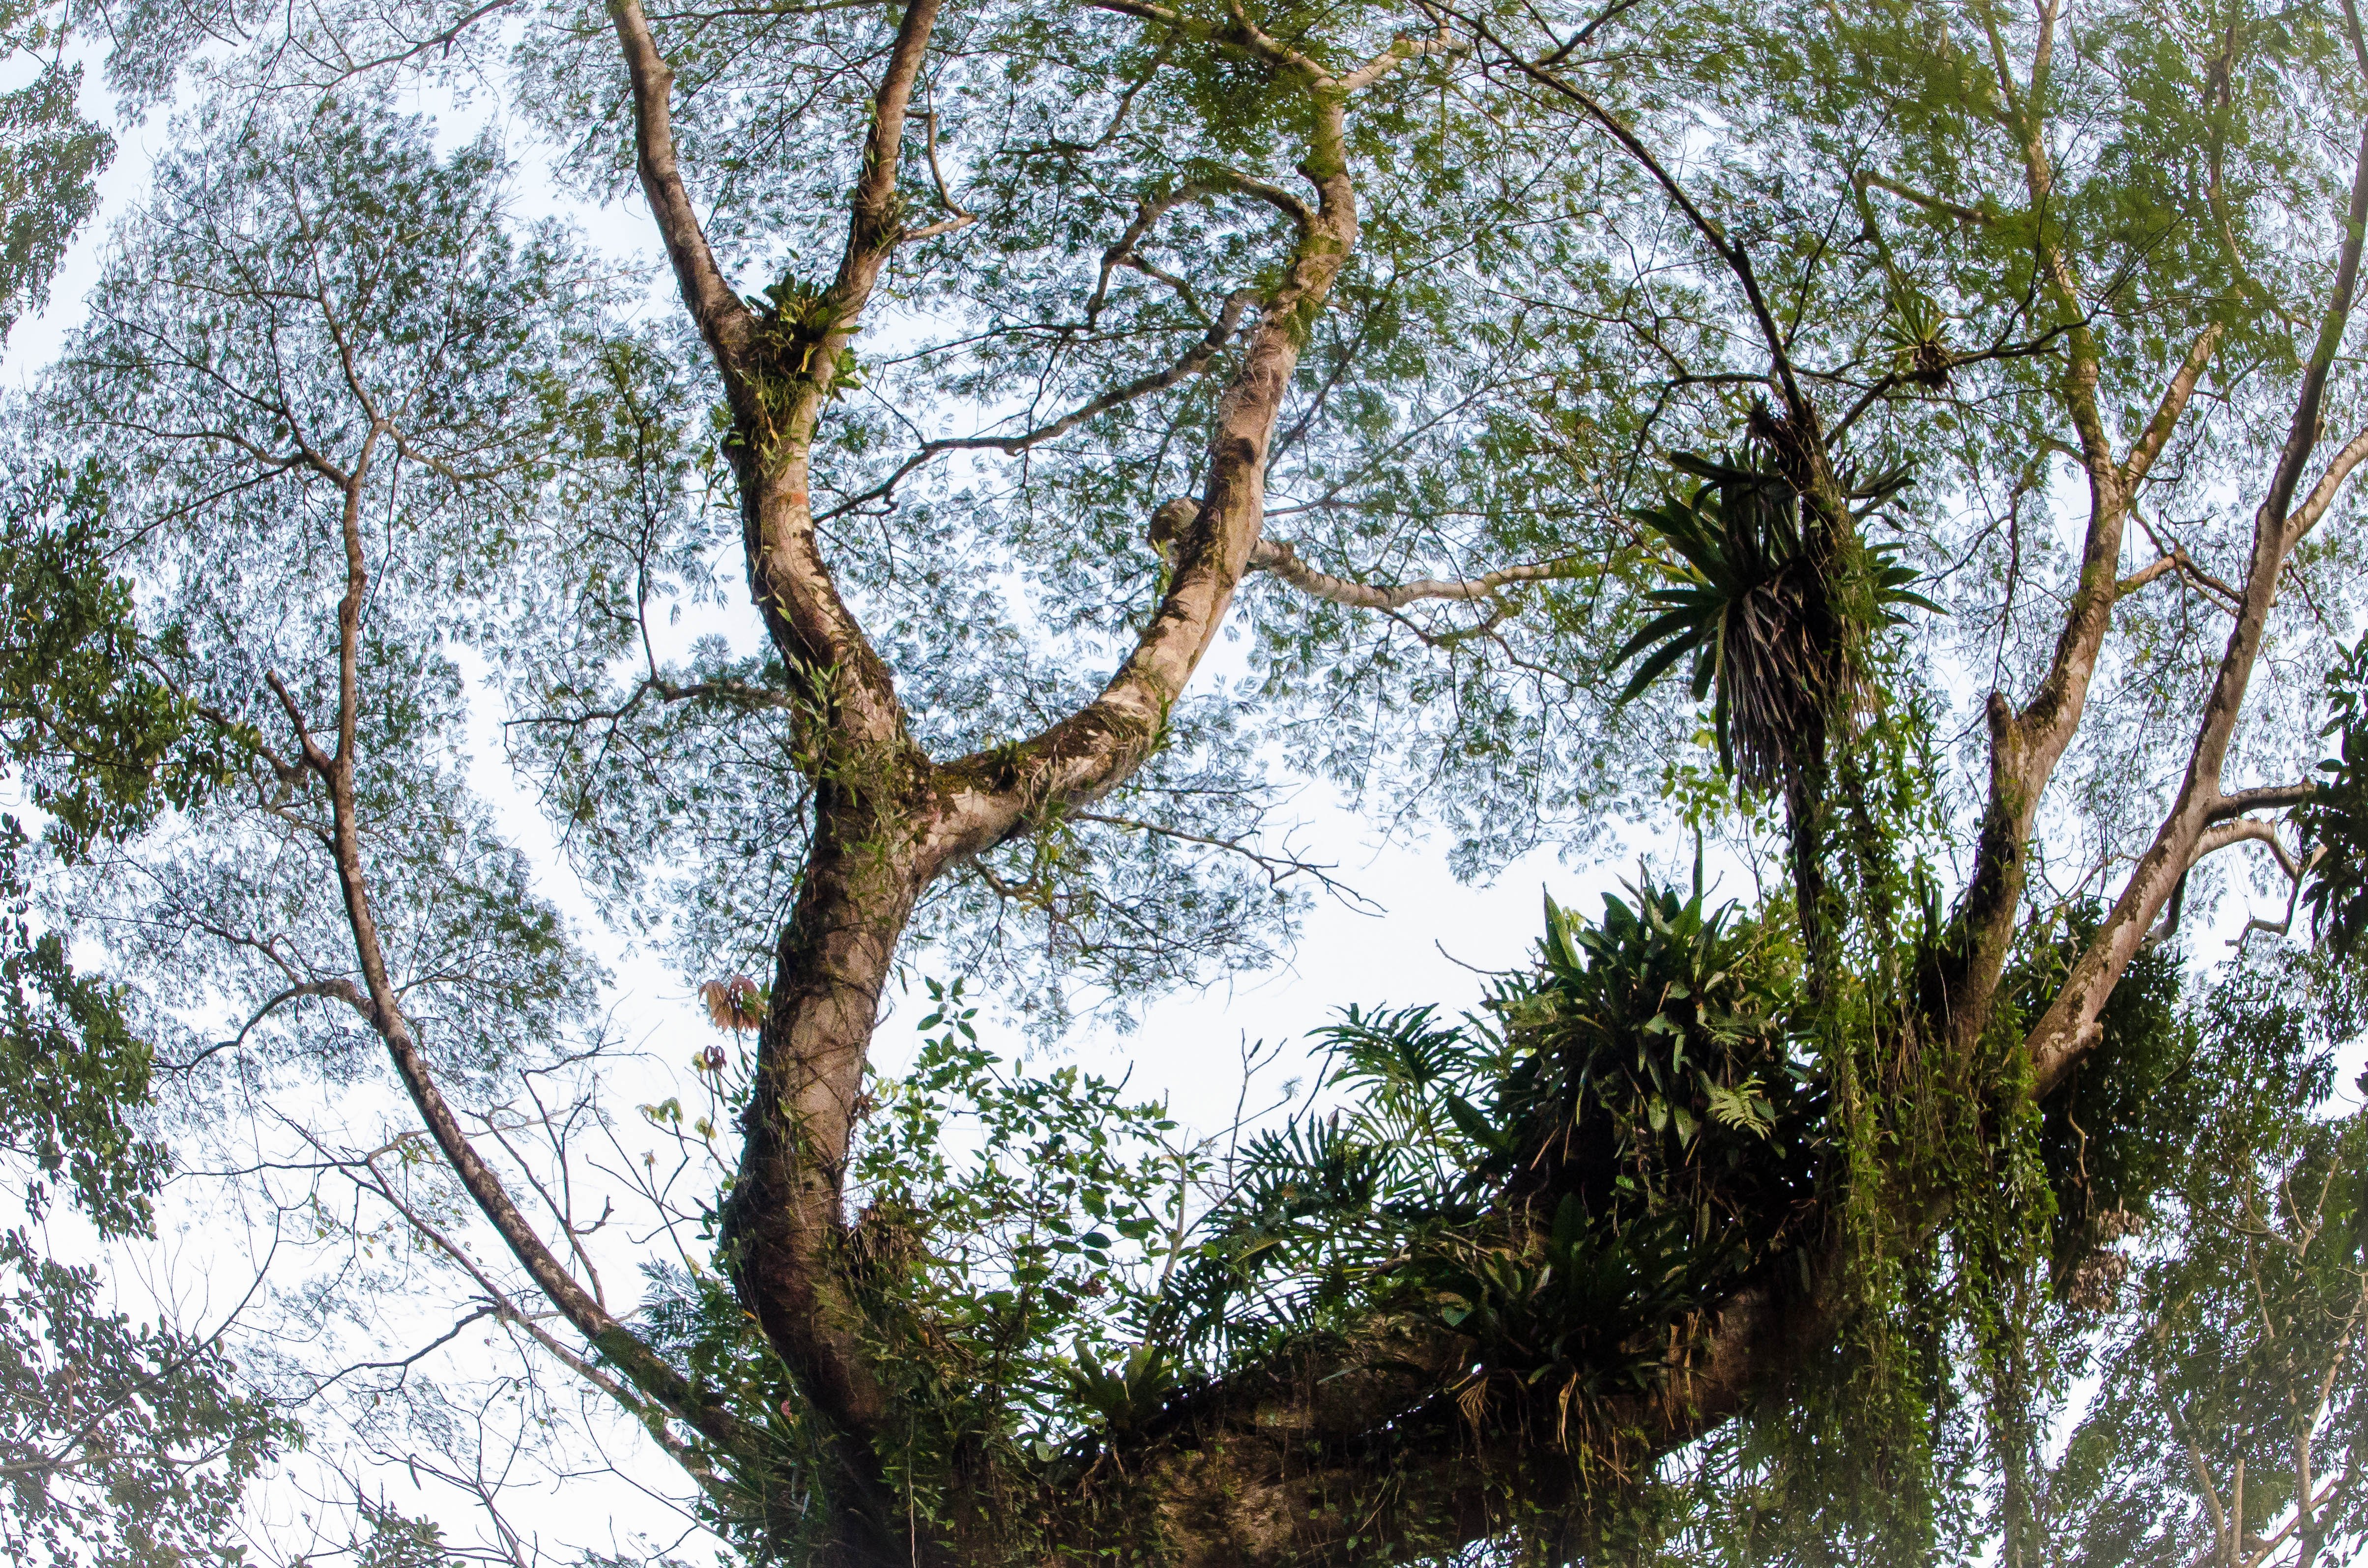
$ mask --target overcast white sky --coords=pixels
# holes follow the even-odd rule
[[[1453,1011],[1478,999],[1482,971],[1519,963],[1539,930],[1542,887],[1565,903],[1592,912],[1601,892],[1634,872],[1635,844],[1583,871],[1563,867],[1544,852],[1515,865],[1488,887],[1463,887],[1446,873],[1440,846],[1417,844],[1374,848],[1367,826],[1309,791],[1301,803],[1307,825],[1298,841],[1381,907],[1378,916],[1322,901],[1308,918],[1294,962],[1286,970],[1157,1004],[1141,1028],[1124,1036],[1089,1025],[1053,1050],[1101,1072],[1132,1072],[1132,1087],[1148,1096],[1165,1094],[1187,1127],[1220,1127],[1233,1116],[1240,1092],[1241,1044],[1246,1038],[1289,1043],[1249,1101],[1254,1109],[1304,1067],[1304,1036],[1342,1005],[1438,1003]],[[710,1038],[682,980],[598,929],[531,801],[514,789],[498,757],[492,711],[478,723],[479,786],[500,804],[507,829],[542,869],[543,891],[594,934],[617,975],[616,1015],[623,1040],[645,1046],[656,1062],[677,1063]],[[120,152],[102,181],[103,209],[55,282],[50,308],[17,324],[0,363],[0,385],[27,385],[76,323],[108,225],[144,191],[150,160],[167,136],[161,115],[143,124],[116,126]],[[658,256],[637,203],[574,216],[612,254],[655,271]],[[676,636],[722,631],[747,647],[757,632],[747,613],[693,607]],[[878,1061],[891,1072],[908,1056],[918,1009],[906,1005],[890,1017],[880,1032]],[[2242,923],[2245,900],[2233,899],[2218,911],[2215,934],[2199,933],[2191,949],[2204,962],[2226,954],[2220,938]],[[399,1474],[391,1478],[394,1501],[443,1514],[467,1534],[466,1514],[429,1491],[409,1496]],[[583,1501],[563,1491],[550,1494],[548,1522],[580,1534]],[[176,1269],[207,1269],[203,1233],[167,1239]],[[646,1512],[615,1489],[603,1495],[628,1528]],[[445,133],[456,140],[473,133],[480,119],[446,108]],[[85,84],[89,113],[112,124],[96,81]],[[1204,679],[1226,673],[1239,653],[1222,646]],[[989,1031],[989,1041],[1017,1051],[1019,1035]],[[1748,895],[1748,881],[1730,871],[1725,892]],[[673,1092],[663,1086],[645,1096],[627,1090],[619,1104]],[[136,1283],[126,1280],[127,1304],[138,1310]],[[943,974],[916,954],[916,969]]]

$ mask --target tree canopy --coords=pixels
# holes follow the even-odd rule
[[[2146,1562],[2314,1568],[2368,1538],[2364,1129],[2335,1067],[2363,1022],[2352,949],[2368,910],[2357,469],[2368,452],[2357,299],[2368,202],[2368,46],[2352,0],[1881,0],[1862,6],[1013,0],[725,4],[136,0],[9,21],[39,75],[9,106],[0,310],[39,305],[111,145],[78,115],[69,40],[162,138],[144,196],[112,218],[73,334],[6,414],[0,732],[13,788],[0,1028],[0,1151],[27,1175],[28,1227],[63,1198],[104,1238],[144,1234],[163,1200],[272,1240],[255,1296],[204,1333],[117,1316],[27,1228],[2,1245],[0,1538],[63,1562],[238,1558],[240,1490],[291,1454],[355,1483],[329,1544],[375,1564],[474,1551],[368,1491],[371,1464],[421,1468],[485,1511],[487,1551],[522,1565],[534,1550],[507,1518],[524,1454],[597,1513],[588,1460],[669,1494],[704,1543],[752,1562]],[[1144,1018],[1180,989],[1276,965],[1332,872],[1292,846],[1288,801],[1312,784],[1478,880],[1542,847],[1584,863],[1638,832],[1671,846],[1600,908],[1559,907],[1462,1017],[1417,996],[1343,997],[1315,1095],[1260,1120],[1196,1130],[1114,1078],[996,1049],[980,1009],[1042,1040]],[[665,954],[687,990],[670,1091],[635,1108],[592,922]],[[884,987],[916,963],[942,974],[909,1073],[874,1065]],[[543,812],[563,869],[505,828],[499,768]],[[1750,870],[1748,899],[1704,892],[1710,858]]]

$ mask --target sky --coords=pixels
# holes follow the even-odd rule
[[[1305,1039],[1340,1007],[1435,1003],[1452,1013],[1478,1001],[1488,971],[1518,965],[1541,930],[1541,893],[1587,912],[1634,871],[1640,850],[1668,856],[1675,846],[1635,836],[1586,868],[1565,867],[1544,850],[1516,862],[1486,886],[1461,885],[1448,872],[1440,845],[1376,842],[1370,825],[1313,788],[1299,801],[1305,825],[1296,840],[1371,903],[1360,908],[1321,898],[1306,917],[1288,967],[1158,1001],[1129,1033],[1089,1021],[1057,1043],[1027,1047],[1018,1029],[987,1029],[989,1044],[1131,1076],[1130,1087],[1144,1097],[1164,1096],[1187,1128],[1213,1129],[1281,1100],[1294,1080],[1304,1095],[1316,1072]],[[500,762],[496,711],[485,701],[476,713],[474,783],[495,806],[506,832],[536,863],[541,891],[582,927],[616,977],[612,1001],[618,1036],[646,1056],[621,1065],[617,1101],[659,1097],[708,1034],[686,978],[604,928],[559,855],[549,824]],[[102,207],[53,284],[49,308],[18,322],[0,359],[0,385],[27,386],[76,324],[109,223],[141,197],[152,157],[167,141],[163,115],[134,124],[114,124],[93,65],[85,85],[89,114],[115,127],[120,151],[100,183]],[[210,1295],[196,1305],[174,1281],[213,1275],[206,1232],[192,1224],[118,1278],[127,1301],[159,1295],[200,1316],[216,1305]],[[664,287],[653,235],[637,201],[573,215],[608,252]],[[876,1061],[890,1073],[909,1058],[927,998],[917,994],[893,998],[877,1037]],[[670,634],[682,641],[718,631],[746,649],[759,633],[746,608],[694,606]],[[2265,898],[2226,900],[2191,947],[2199,962],[2215,960],[2248,913],[2277,914]],[[552,1531],[581,1524],[581,1500],[560,1488],[520,1516]],[[398,1502],[450,1515],[457,1532],[469,1528],[468,1514],[431,1487],[406,1492],[397,1469],[385,1477]],[[603,1494],[622,1529],[663,1530],[665,1515],[620,1491]],[[1251,1041],[1276,1048],[1246,1098],[1241,1067]],[[439,120],[449,140],[466,140],[481,122],[445,105]],[[1240,645],[1221,642],[1202,680],[1234,676]],[[910,956],[912,971],[950,977],[923,952]],[[1726,891],[1748,894],[1748,881],[1728,866]],[[278,1494],[266,1501],[286,1519],[299,1505]],[[225,1278],[239,1273],[233,1258],[219,1270]]]
[[[1019,1029],[981,1019],[987,1043],[1036,1065],[1055,1059],[1129,1080],[1130,1098],[1165,1098],[1184,1128],[1211,1130],[1307,1096],[1320,1074],[1305,1037],[1342,1006],[1436,1003],[1452,1013],[1477,1003],[1488,971],[1520,963],[1542,927],[1541,893],[1586,908],[1634,867],[1619,859],[1577,872],[1543,851],[1513,865],[1487,887],[1462,886],[1446,871],[1443,849],[1418,842],[1377,844],[1368,824],[1315,789],[1300,797],[1298,843],[1364,897],[1358,905],[1319,896],[1288,966],[1162,999],[1123,1034],[1090,1018],[1058,1042],[1030,1044]],[[712,1040],[689,979],[605,927],[558,852],[552,829],[500,758],[498,706],[482,692],[472,722],[472,783],[495,807],[505,834],[533,859],[540,891],[576,925],[612,973],[611,1030],[626,1048],[612,1074],[609,1099],[620,1108],[683,1091],[687,1058]],[[167,1316],[188,1330],[208,1330],[241,1298],[268,1242],[225,1227],[219,1214],[167,1199],[159,1242],[105,1254],[120,1308],[139,1317]],[[77,325],[112,223],[143,197],[153,160],[170,142],[165,110],[130,124],[116,119],[98,81],[98,60],[86,56],[84,111],[116,133],[117,154],[99,180],[100,211],[77,238],[41,309],[18,321],[0,356],[0,386],[28,388]],[[649,275],[656,309],[674,307],[654,235],[637,199],[602,210],[562,210],[625,269]],[[908,954],[913,992],[892,995],[877,1036],[876,1064],[892,1074],[909,1060],[920,1039],[911,1026],[929,1006],[919,975],[952,976],[927,952]],[[324,1480],[296,1468],[256,1493],[257,1528],[287,1546],[302,1544]],[[586,1525],[580,1483],[528,1489],[512,1516],[529,1537],[581,1540]],[[456,1539],[474,1536],[481,1520],[446,1488],[417,1484],[400,1463],[379,1465],[374,1480],[397,1505],[442,1519]],[[761,633],[746,606],[690,606],[666,634],[685,651],[695,637],[719,632],[747,650]],[[667,1510],[623,1487],[599,1493],[617,1540],[673,1535]],[[435,114],[448,146],[475,136],[484,119],[445,102],[416,105]],[[1242,674],[1240,643],[1221,641],[1201,679]],[[494,1352],[463,1339],[445,1351],[461,1367],[491,1365]],[[628,1471],[670,1491],[675,1482],[663,1460]],[[1245,1052],[1258,1045],[1262,1069],[1245,1085]],[[434,1337],[443,1321],[423,1311],[417,1341]],[[628,1119],[623,1138],[658,1142]],[[74,1244],[63,1223],[52,1229],[53,1245]],[[629,1253],[608,1274],[630,1280]]]

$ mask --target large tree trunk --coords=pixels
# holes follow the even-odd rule
[[[612,0],[610,8],[632,81],[642,177],[688,305],[722,374],[733,415],[750,586],[773,642],[802,688],[798,734],[816,795],[814,831],[793,916],[780,936],[738,1176],[726,1208],[724,1255],[740,1294],[827,1430],[827,1554],[843,1562],[908,1562],[934,1551],[888,1487],[879,1448],[891,1416],[864,1318],[842,1268],[846,1165],[881,991],[917,899],[949,868],[1024,830],[1035,812],[1087,803],[1122,783],[1151,754],[1167,715],[1214,638],[1261,536],[1267,451],[1308,329],[1357,237],[1356,196],[1348,173],[1341,109],[1348,95],[1424,48],[1407,40],[1343,80],[1237,18],[1226,36],[1309,99],[1304,174],[1315,202],[1246,179],[1241,189],[1281,212],[1297,230],[1287,265],[1263,290],[1214,415],[1200,506],[1179,537],[1165,599],[1096,700],[1016,746],[936,765],[912,743],[889,673],[838,593],[820,548],[809,495],[809,453],[835,369],[889,254],[905,240],[895,187],[901,132],[934,19],[935,0],[918,0],[902,16],[876,97],[841,263],[818,316],[827,324],[792,368],[718,269],[677,169],[669,118],[670,74],[636,0]]]
[[[876,1446],[889,1414],[865,1338],[863,1315],[842,1269],[845,1165],[882,991],[921,884],[909,852],[898,853],[894,824],[860,800],[838,799],[835,790],[824,801],[792,918],[779,937],[770,1001],[758,1036],[758,1068],[740,1123],[744,1142],[737,1179],[723,1208],[721,1251],[736,1288],[827,1428],[818,1436],[830,1461],[825,1562],[862,1563],[905,1561],[909,1535],[897,1522],[901,1510],[883,1478]]]

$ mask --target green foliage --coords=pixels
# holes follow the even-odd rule
[[[0,816],[0,1147],[29,1219],[42,1221],[61,1191],[104,1238],[143,1233],[170,1158],[154,1126],[151,1046],[131,1028],[124,988],[71,966],[67,933],[34,913],[40,873],[108,853],[169,811],[199,805],[227,769],[218,736],[193,743],[191,706],[154,673],[128,585],[111,567],[119,542],[96,467],[67,468],[27,452],[14,407],[5,473],[0,473],[0,767],[45,825],[34,841],[16,816]],[[98,1273],[51,1259],[25,1228],[0,1234],[0,1550],[17,1562],[140,1567],[242,1560],[237,1511],[246,1483],[294,1433],[268,1402],[242,1392],[219,1346],[103,1310]],[[12,244],[34,215],[13,212]],[[26,287],[23,271],[0,277],[9,288]]]
[[[825,290],[792,274],[765,287],[763,297],[746,301],[757,318],[751,343],[761,362],[760,390],[770,404],[783,406],[801,382],[816,382],[833,401],[862,383],[854,348],[843,348],[833,364],[817,367],[813,358],[822,340],[837,324]]]
[[[165,1168],[165,1150],[140,1125],[149,1102],[151,1049],[127,1024],[120,988],[71,968],[65,934],[33,920],[29,909],[35,874],[47,855],[77,861],[146,827],[161,811],[197,804],[226,770],[221,751],[192,742],[190,708],[150,670],[127,583],[108,569],[107,494],[93,467],[70,472],[36,460],[18,462],[0,481],[0,756],[27,801],[47,819],[38,847],[13,816],[0,817],[0,1146],[32,1165],[25,1193],[36,1217],[61,1179],[77,1206],[108,1234],[146,1229],[148,1198]]]
[[[814,1423],[805,1414],[788,1371],[723,1276],[710,1270],[653,1262],[643,1266],[643,1306],[639,1324],[648,1344],[687,1376],[703,1394],[725,1402],[759,1437],[756,1452],[726,1453],[691,1438],[711,1480],[695,1505],[699,1519],[752,1563],[795,1562],[811,1546],[811,1519],[803,1505],[821,1464],[827,1463]]]
[[[191,704],[154,672],[154,651],[139,631],[130,586],[109,565],[117,539],[99,472],[30,459],[16,439],[0,488],[0,764],[46,826],[36,842],[15,816],[0,816],[0,1140],[28,1217],[39,1226],[60,1190],[104,1238],[145,1233],[171,1157],[154,1125],[151,1047],[129,1022],[126,989],[70,964],[67,933],[34,915],[36,880],[48,864],[85,862],[135,836],[166,812],[199,807],[226,775],[239,735],[198,735]],[[219,1346],[103,1310],[97,1271],[55,1261],[25,1228],[0,1234],[0,1548],[17,1562],[156,1568],[244,1561],[238,1510],[247,1483],[296,1431],[267,1400],[244,1392]]]
[[[1611,1213],[1633,1202],[1655,1209],[1779,1212],[1802,1197],[1812,1154],[1804,1139],[1820,1113],[1810,1068],[1794,1056],[1796,1000],[1788,988],[1792,955],[1782,933],[1727,907],[1711,912],[1699,890],[1689,899],[1647,881],[1632,889],[1633,904],[1609,895],[1600,922],[1578,922],[1549,900],[1537,971],[1509,980],[1490,1002],[1518,1055],[1486,1114],[1488,1121],[1512,1130],[1506,1150],[1481,1168],[1512,1193],[1578,1194],[1590,1213]]]
[[[2089,1367],[2097,1390],[2074,1417],[2044,1498],[2063,1562],[2075,1568],[2175,1567],[2242,1541],[2278,1538],[2295,1561],[2348,1561],[2368,1532],[2368,1501],[2348,1479],[2368,1457],[2368,1384],[2356,1352],[2368,1312],[2362,1282],[2368,1278],[2368,1120],[2354,1102],[2330,1101],[2336,1052],[2359,1028],[2357,978],[2292,951],[2220,971],[2190,1013],[2186,1111],[2157,1149],[2163,1175],[2142,1242],[2124,1244]],[[2306,1487],[2315,1504],[2305,1519],[2294,1506]]]
[[[1176,1125],[1160,1101],[1127,1102],[1123,1084],[1066,1065],[1041,1074],[1014,1070],[977,1040],[962,983],[930,983],[937,1006],[918,1025],[928,1036],[908,1074],[880,1085],[851,1175],[862,1206],[849,1241],[851,1263],[885,1290],[893,1285],[934,1337],[975,1360],[972,1396],[1031,1429],[1056,1433],[1068,1426],[1062,1385],[1031,1381],[1029,1369],[1090,1354],[1099,1365],[1121,1366],[1175,1247],[1189,1195],[1205,1158],[1176,1145]]]
[[[1123,1085],[1066,1065],[1038,1075],[1008,1065],[978,1040],[962,983],[928,983],[935,1007],[919,1023],[926,1038],[911,1070],[898,1080],[874,1079],[873,1100],[851,1160],[849,1187],[861,1206],[846,1241],[844,1265],[868,1305],[903,1413],[897,1449],[887,1457],[919,1505],[936,1518],[1011,1516],[1041,1466],[1087,1460],[1103,1437],[1156,1410],[1178,1376],[1169,1350],[1150,1337],[1162,1287],[1181,1251],[1192,1190],[1207,1171],[1206,1153],[1181,1144],[1163,1103],[1127,1101]]]
[[[69,858],[85,854],[96,839],[123,839],[147,825],[160,809],[190,807],[226,775],[238,736],[192,736],[196,717],[188,701],[155,673],[155,654],[136,626],[131,586],[108,562],[117,539],[105,476],[94,462],[68,467],[28,452],[23,409],[11,409],[10,447],[0,480],[0,754],[22,782],[28,801],[49,818],[48,841]]]
[[[2174,953],[2142,955],[2080,1076],[2037,1106],[2019,1092],[2011,1057],[1964,1072],[1879,1070],[1874,1053],[1828,1032],[1822,1054],[1856,1075],[1861,1105],[1827,1109],[1824,1199],[1834,1221],[1808,1244],[1842,1247],[1843,1267],[1825,1288],[1845,1292],[1838,1335],[1793,1361],[1757,1417],[1718,1433],[1657,1478],[1629,1511],[1624,1561],[1819,1568],[1856,1562],[2053,1561],[2065,1530],[2093,1532],[2073,1562],[2188,1563],[2195,1558],[2182,1449],[2149,1424],[2136,1370],[2163,1347],[2152,1304],[2133,1283],[2193,1267],[2195,1237],[2262,1235],[2240,1208],[2191,1211],[2189,1188],[2210,1166],[2227,1180],[2228,1141],[2283,1136],[2292,1105],[2312,1103],[2327,1089],[2323,1047],[2302,1045],[2304,1015],[2334,1001],[2305,962],[2227,971],[2189,994]],[[2099,915],[2076,908],[2066,920],[2031,927],[2011,965],[1994,1036],[2010,1044],[2045,1006]],[[2248,1309],[2232,1299],[2198,1309],[2193,1371],[2216,1379],[2247,1376],[2200,1336],[2204,1324],[2231,1324]],[[2084,1414],[2072,1400],[2082,1376],[2127,1364]],[[2054,1461],[2044,1437],[2068,1422],[2084,1435]]]
[[[96,179],[113,158],[114,139],[77,112],[83,69],[61,58],[66,17],[48,0],[10,0],[0,7],[0,56],[12,65],[30,62],[39,69],[31,83],[0,94],[0,342],[26,309],[39,310],[47,302],[49,284],[72,241],[97,206]]]
[[[74,972],[58,933],[31,934],[20,915],[0,927],[0,1149],[27,1159],[40,1175],[26,1180],[23,1191],[28,1209],[38,1218],[47,1205],[50,1183],[62,1181],[75,1203],[105,1233],[121,1234],[149,1228],[149,1199],[168,1165],[168,1151],[142,1125],[150,1096],[151,1051],[123,1018],[121,990],[102,980]]]
[[[244,1485],[294,1437],[293,1429],[266,1399],[233,1392],[233,1370],[216,1344],[105,1311],[97,1272],[61,1265],[38,1253],[24,1231],[0,1233],[0,1548],[16,1562],[49,1568],[177,1568],[245,1562],[238,1507]]]
[[[1349,1096],[1341,1108],[1254,1138],[1235,1192],[1202,1221],[1200,1256],[1179,1274],[1168,1305],[1189,1337],[1247,1348],[1353,1321],[1376,1308],[1450,1329],[1470,1340],[1476,1365],[1560,1402],[1655,1388],[1668,1369],[1668,1331],[1788,1244],[1816,1195],[1823,1094],[1793,1051],[1787,945],[1753,921],[1645,882],[1592,923],[1574,919],[1549,900],[1536,968],[1501,978],[1483,1015],[1442,1026],[1429,1007],[1368,1015],[1353,1009],[1324,1033],[1336,1053],[1330,1085]]]
[[[2181,1006],[2176,960],[2149,954],[2105,1020],[2111,1079],[2032,1105],[2007,1056],[2086,928],[2032,933],[1983,1059],[1964,1063],[1904,1055],[1873,976],[1816,1010],[1801,995],[1801,956],[1792,929],[1645,883],[1582,921],[1550,903],[1535,967],[1500,980],[1485,1015],[1449,1025],[1429,1008],[1349,1014],[1329,1029],[1338,1107],[1256,1137],[1168,1290],[1165,1335],[1213,1369],[1396,1322],[1463,1339],[1461,1397],[1503,1401],[1571,1446],[1597,1483],[1583,1509],[1591,1561],[1781,1564],[1940,1561],[1992,1538],[2028,1543],[2045,1519],[2040,1438],[2068,1382],[2070,1346],[2122,1265],[2099,1261],[2156,1213],[2176,1157],[2166,1142],[2197,1102],[2180,1093],[2206,1016]],[[1664,1389],[1702,1311],[1751,1280],[1783,1290],[1813,1262],[1841,1298],[1836,1337],[1799,1352],[1758,1416],[1716,1436],[1667,1471],[1624,1479],[1610,1402]]]
[[[1339,1108],[1253,1134],[1222,1168],[1207,1147],[1180,1144],[1162,1107],[1127,1102],[1122,1085],[1066,1066],[1040,1075],[1010,1068],[978,1040],[963,986],[932,984],[922,1050],[906,1075],[873,1080],[849,1176],[858,1212],[838,1260],[865,1309],[900,1414],[887,1460],[919,1518],[1017,1543],[1053,1517],[1136,1506],[1100,1458],[1114,1442],[1168,1418],[1227,1368],[1384,1320],[1461,1338],[1491,1396],[1534,1402],[1584,1451],[1600,1402],[1663,1387],[1674,1330],[1789,1245],[1817,1189],[1823,1096],[1790,1034],[1792,948],[1751,919],[1647,883],[1584,923],[1550,903],[1536,969],[1504,977],[1483,1015],[1443,1025],[1430,1008],[1347,1016],[1326,1030]],[[792,1477],[820,1460],[799,1447],[811,1416],[714,1277],[654,1276],[653,1331],[693,1375],[781,1407],[776,1455]]]
[[[2320,737],[2338,737],[2339,754],[2318,761],[2315,794],[2295,813],[2308,863],[2300,903],[2310,912],[2314,928],[2338,958],[2347,957],[2368,922],[2368,715],[2362,712],[2362,687],[2368,687],[2368,639],[2362,640],[2344,653],[2326,676],[2326,699],[2330,714],[2318,731]]]

